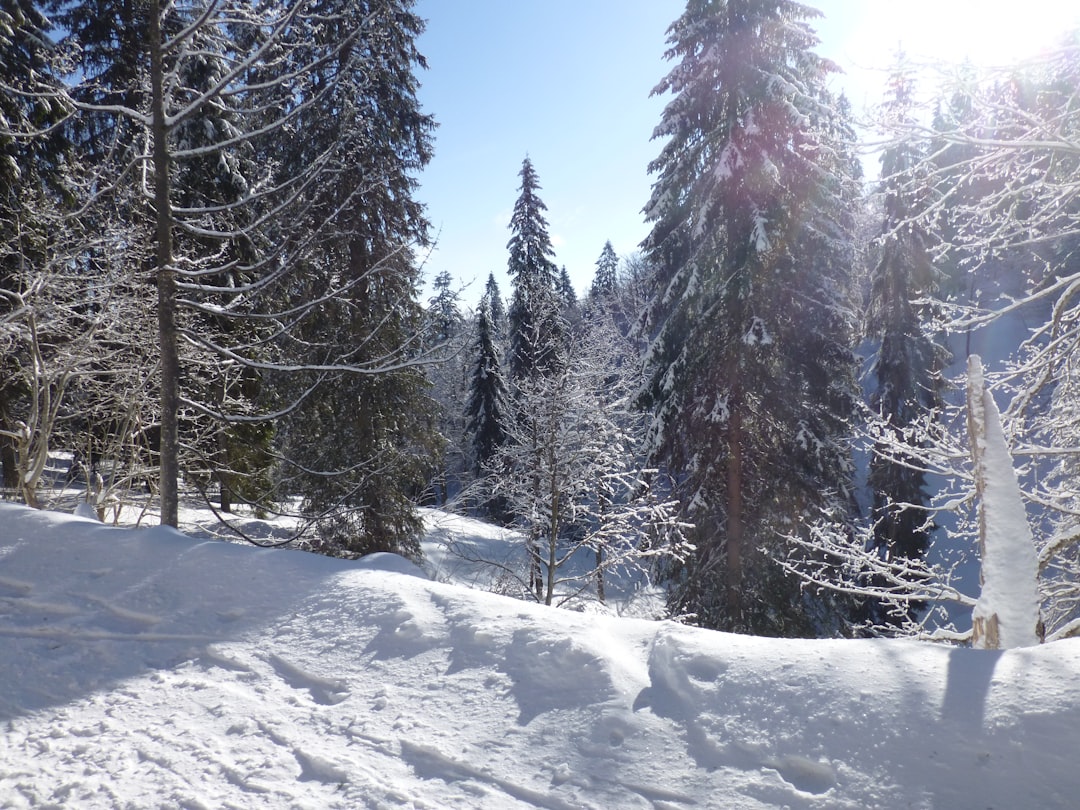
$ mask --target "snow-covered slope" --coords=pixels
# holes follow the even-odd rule
[[[365,808],[1069,808],[1080,795],[1080,769],[1075,765],[1080,719],[1080,640],[1002,653],[883,641],[779,641],[711,633],[678,625],[546,609],[453,584],[428,581],[402,561],[345,562],[292,551],[267,551],[188,537],[166,529],[118,530],[77,518],[0,503],[0,807]]]

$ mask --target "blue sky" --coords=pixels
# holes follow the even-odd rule
[[[539,176],[557,263],[567,267],[579,295],[588,288],[605,241],[609,239],[620,256],[633,252],[649,231],[641,214],[652,185],[646,168],[662,146],[650,136],[660,119],[664,98],[649,98],[652,89],[672,66],[663,59],[667,27],[684,11],[685,0],[418,0],[415,11],[429,23],[418,44],[430,67],[419,73],[421,105],[438,120],[434,158],[420,177],[419,199],[425,203],[439,242],[424,267],[428,279],[447,269],[462,286],[462,303],[471,306],[478,300],[489,272],[494,271],[505,298],[511,290],[505,274],[509,216],[518,194],[520,163],[528,153]],[[858,109],[878,101],[885,68],[900,45],[917,58],[969,58],[976,63],[999,62],[1030,51],[1080,19],[1077,0],[1025,0],[1023,15],[1012,0],[822,0],[808,3],[826,13],[816,26],[823,42],[817,52],[838,62],[846,73],[838,80]]]

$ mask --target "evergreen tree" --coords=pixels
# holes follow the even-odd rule
[[[575,291],[567,269],[564,264],[560,270],[557,282],[557,291],[564,310],[572,311],[576,309],[578,304],[577,295]]]
[[[481,302],[476,322],[476,341],[474,349],[474,362],[469,384],[469,395],[465,410],[467,422],[466,433],[470,438],[473,472],[479,478],[487,474],[486,466],[495,453],[506,442],[507,412],[507,394],[499,355],[489,312],[490,304],[486,295]]]
[[[607,241],[596,263],[596,270],[590,291],[590,296],[594,299],[602,299],[611,297],[616,292],[618,281],[618,259],[610,241]]]
[[[433,503],[441,504],[456,494],[470,467],[464,416],[468,370],[467,352],[470,341],[458,303],[458,294],[453,288],[453,279],[448,271],[438,273],[433,283],[435,294],[429,301],[426,313],[426,341],[433,361],[426,368],[432,391],[432,397],[438,407],[437,422],[439,433],[445,441],[442,463],[425,494]]]
[[[880,241],[880,256],[872,272],[866,334],[878,344],[872,368],[874,387],[870,400],[871,408],[882,421],[884,436],[873,449],[868,481],[872,494],[872,548],[885,560],[922,560],[925,556],[934,524],[923,507],[929,504],[925,469],[903,447],[922,448],[926,440],[919,424],[943,405],[941,371],[946,361],[944,350],[927,335],[933,321],[926,305],[917,302],[931,300],[939,280],[931,259],[932,240],[918,217],[927,201],[928,178],[919,174],[925,167],[926,154],[920,143],[903,137],[884,150],[881,157],[884,219]],[[890,126],[901,132],[914,124],[913,70],[900,55],[891,77],[883,112]],[[872,624],[900,624],[916,615],[917,606],[908,605],[903,617],[875,600],[868,604],[867,617]]]
[[[110,295],[108,311],[120,311],[141,292],[130,335],[109,334],[113,352],[142,359],[128,367],[161,384],[154,412],[138,431],[160,433],[161,521],[175,525],[180,472],[199,485],[212,468],[226,497],[241,482],[265,484],[265,459],[236,459],[231,449],[263,450],[275,439],[284,458],[280,478],[287,494],[309,495],[312,514],[321,515],[337,495],[364,518],[360,538],[387,545],[420,529],[411,499],[426,480],[423,472],[438,444],[420,354],[423,324],[413,246],[427,240],[422,205],[413,198],[416,173],[430,157],[431,118],[419,111],[413,67],[424,64],[413,43],[424,26],[407,0],[313,0],[301,3],[196,2],[192,3],[50,0],[49,5],[76,58],[64,83],[76,110],[64,130],[80,153],[80,217],[67,232],[82,234],[65,259],[100,294],[85,304],[88,311]],[[356,415],[357,440],[346,445],[349,459],[318,457],[299,436],[298,424],[320,410]],[[120,412],[101,420],[109,432],[131,432],[130,419]],[[157,341],[146,341],[146,316],[157,317]],[[341,488],[326,485],[325,473],[352,480]],[[148,281],[157,282],[157,307],[147,305]],[[130,391],[146,391],[145,379],[134,379]],[[182,459],[182,446],[197,454]]]
[[[428,328],[428,340],[435,345],[450,344],[461,330],[462,318],[458,303],[458,293],[452,289],[453,279],[448,271],[442,271],[436,277],[433,283],[435,294],[430,300],[427,312]]]
[[[650,441],[653,457],[680,481],[680,500],[698,530],[697,553],[687,566],[674,570],[673,608],[707,626],[766,634],[808,634],[830,620],[775,560],[787,557],[783,534],[801,531],[801,522],[826,513],[845,520],[850,509],[849,470],[841,435],[844,409],[851,408],[850,307],[844,306],[843,274],[851,272],[851,166],[837,155],[835,111],[823,88],[833,66],[812,52],[818,40],[807,22],[819,14],[798,2],[689,0],[685,13],[669,28],[668,58],[679,62],[653,92],[673,94],[655,134],[669,139],[649,169],[658,175],[645,213],[654,226],[643,247],[656,270],[653,302],[643,329],[656,335],[648,351],[649,377],[642,401],[653,411]]]
[[[536,193],[541,189],[538,178],[530,160],[527,156],[522,163],[520,193],[514,207],[510,225],[512,236],[507,246],[510,253],[508,265],[509,274],[514,288],[508,319],[510,346],[509,366],[511,379],[515,382],[546,371],[553,357],[553,348],[559,331],[558,322],[559,304],[556,293],[557,270],[552,258],[554,254],[544,215],[546,206]]]
[[[487,300],[492,333],[497,343],[503,338],[506,327],[507,317],[499,287],[493,273],[489,273],[488,279],[485,285],[484,299]]]
[[[317,52],[328,48],[337,58],[323,62],[311,82],[299,128],[304,137],[287,143],[279,159],[283,166],[306,163],[331,150],[335,157],[335,183],[310,192],[317,196],[289,237],[304,245],[305,289],[297,291],[301,300],[311,295],[311,288],[339,291],[309,311],[301,326],[302,344],[289,346],[289,351],[305,348],[319,388],[283,422],[288,453],[302,468],[290,481],[290,489],[303,497],[305,511],[318,525],[320,550],[351,555],[390,550],[418,559],[421,522],[414,503],[437,464],[443,441],[436,430],[437,410],[426,375],[417,361],[422,350],[424,312],[417,299],[420,275],[413,248],[427,243],[429,225],[415,196],[416,172],[430,160],[433,119],[420,111],[414,68],[427,64],[414,45],[425,24],[411,10],[412,0],[327,0],[312,7],[306,37]],[[314,245],[304,226],[321,230],[322,238]],[[363,373],[390,362],[392,367],[382,373]],[[352,42],[349,48],[333,50],[336,42]]]

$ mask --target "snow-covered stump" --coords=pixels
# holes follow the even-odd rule
[[[992,396],[986,389],[980,356],[972,355],[968,361],[967,397],[969,432],[978,505],[978,512],[981,592],[973,612],[972,646],[983,649],[1004,649],[1035,645],[1041,642],[1038,584],[1038,560],[1017,477],[1001,426],[999,411]]]

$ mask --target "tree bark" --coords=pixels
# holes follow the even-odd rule
[[[176,284],[172,253],[172,215],[170,199],[170,163],[167,145],[168,128],[166,119],[163,80],[164,74],[160,0],[149,0],[149,50],[151,67],[152,139],[152,155],[156,232],[156,263],[160,364],[161,445],[160,450],[160,524],[178,527],[178,441],[179,373],[178,340],[176,321]]]
[[[743,514],[742,427],[741,406],[734,395],[730,418],[727,475],[727,508],[725,600],[728,617],[734,629],[742,626],[742,614],[743,546],[744,539]]]

